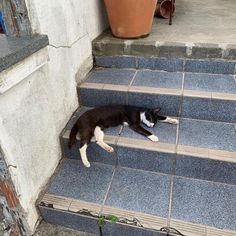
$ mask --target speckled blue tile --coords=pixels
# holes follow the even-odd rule
[[[163,95],[141,93],[131,92],[133,93],[128,93],[128,103],[129,105],[133,105],[150,108],[159,107],[161,107],[161,111],[163,115],[174,116],[178,117],[178,113],[180,108],[181,96]]]
[[[196,72],[203,73],[222,74],[234,74],[236,62],[223,61],[197,60],[186,60],[185,69],[186,72]]]
[[[136,211],[155,215],[163,217],[167,217],[168,213],[169,198],[170,188],[170,176],[136,170],[132,169],[122,168],[118,168],[115,173],[111,187],[109,191],[107,199],[105,204],[114,207],[118,207],[124,209]]]
[[[181,119],[180,123],[179,134],[179,139],[178,144],[197,147],[223,150],[235,152],[236,150],[236,131],[234,127],[234,124],[230,124],[221,122],[205,121],[201,120]]]
[[[90,168],[84,167],[81,161],[66,159],[63,163],[48,189],[48,193],[86,201],[90,201],[96,203],[102,203],[108,188],[109,183],[110,183],[113,170],[113,166],[96,163],[92,163]]]
[[[183,117],[197,119],[206,120],[210,120],[226,122],[235,122],[236,120],[236,116],[235,101],[224,100],[212,99],[203,98],[187,97],[185,96],[183,99],[182,111],[181,116]]]
[[[116,156],[115,152],[111,153],[108,152],[103,149],[95,143],[90,143],[87,149],[87,156],[89,161],[92,162],[97,162],[106,164],[111,165],[115,165],[116,163]],[[80,147],[78,146],[80,145],[79,140],[70,150],[68,147],[68,139],[63,139],[63,157],[77,160],[81,160],[79,150]],[[116,149],[114,145],[108,144],[114,148],[114,150]]]
[[[166,153],[162,153],[158,152],[145,150],[141,149],[128,148],[119,146],[118,149],[117,153],[118,161],[118,165],[131,168],[138,169],[146,170],[156,172],[164,173],[168,174],[172,174],[174,164],[175,154]]]
[[[104,69],[102,70],[95,70],[91,72],[86,82],[96,83],[100,83],[122,85],[129,85],[135,73],[135,70],[110,69]]]
[[[176,175],[206,180],[217,182],[232,184],[236,185],[236,163],[232,163],[223,161],[208,159],[199,158],[195,157],[178,155],[176,159]]]
[[[158,122],[153,128],[146,127],[144,124],[143,127],[147,130],[148,130],[157,136],[158,136],[159,140],[159,142],[176,144],[175,143],[176,141],[176,135],[177,125],[165,123]],[[127,126],[125,126],[121,133],[121,136],[126,137],[137,139],[149,140],[146,137],[134,131]]]
[[[181,89],[182,87],[182,83],[183,73],[177,72],[173,73],[169,72],[151,71],[147,70],[140,70],[142,71],[138,71],[137,75],[136,75],[134,80],[132,84],[134,86],[143,86],[161,88]]]
[[[203,74],[191,73],[186,73],[185,76],[184,85],[184,89],[193,90],[203,91],[212,92],[232,93],[236,93],[236,82],[233,76],[231,75],[221,75],[207,74],[201,73]]]
[[[139,59],[138,57],[138,68],[141,69],[145,69],[160,70],[172,72],[178,71],[182,72],[183,70],[183,60],[181,59],[171,59],[157,58],[153,58],[149,57],[149,58],[140,57]]]
[[[167,236],[167,234],[165,233],[154,231],[149,230],[142,228],[134,227],[122,224],[114,224],[107,222],[106,223],[103,228],[103,236],[122,236],[120,235],[129,236]]]
[[[136,59],[135,57],[123,56],[100,56],[95,58],[95,62],[97,66],[119,68],[136,68]]]
[[[234,101],[214,99],[211,99],[211,102],[210,111],[212,115],[210,120],[213,120],[225,122],[232,122],[236,123],[236,102]]]
[[[184,178],[175,178],[174,182],[172,206],[171,217],[175,219],[211,226],[219,228],[227,229],[232,230],[236,230],[236,186],[217,183],[199,180],[188,179]]]
[[[125,105],[126,104],[127,96],[127,92],[116,91],[112,90],[100,90],[96,89],[80,88],[79,90],[80,100],[82,105],[84,106],[88,106],[93,107],[106,105],[117,104]]]
[[[82,215],[67,212],[53,209],[39,206],[39,208],[42,216],[45,221],[49,223],[57,225],[61,225],[65,227],[70,228],[81,231],[94,234],[99,235],[99,229],[97,223],[97,219],[94,219],[89,217],[81,216]]]

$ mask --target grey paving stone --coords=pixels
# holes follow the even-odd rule
[[[180,123],[178,144],[197,147],[224,150],[234,152],[236,151],[236,132],[233,124],[229,124],[221,122],[205,121],[201,120],[181,119]]]
[[[224,161],[215,160],[199,158],[195,157],[178,155],[176,159],[176,169],[175,171],[176,175],[206,180],[217,182],[232,184],[236,185],[236,163],[232,163]]]
[[[204,91],[211,92],[232,93],[236,94],[236,82],[233,76],[231,75],[222,75],[206,74],[190,73],[186,73],[185,76],[184,85],[184,89],[193,90]]]
[[[69,159],[63,161],[63,163],[61,167],[50,185],[48,189],[48,193],[86,201],[90,201],[96,203],[102,203],[104,198],[107,191],[108,186],[110,182],[113,171],[113,166],[96,163],[92,163],[90,168],[86,168],[80,161]]]
[[[181,89],[182,87],[182,82],[183,74],[178,72],[173,73],[167,72],[154,71],[144,70],[140,70],[135,77],[135,78],[132,84],[134,86],[144,86],[156,88],[164,88],[177,89]]]
[[[222,56],[222,48],[219,47],[218,44],[200,43],[198,44],[194,44],[193,48],[192,46],[192,51],[191,58],[201,59],[202,58],[221,58]]]
[[[236,230],[236,186],[210,182],[206,181],[182,178],[177,177],[174,179],[173,196],[172,205],[171,218],[210,226],[220,228],[232,230]]]
[[[113,40],[102,40],[100,41],[96,39],[93,41],[97,41],[92,44],[93,48],[93,54],[97,56],[103,56],[124,55],[125,53],[125,46],[124,41],[123,41],[120,39],[112,37]]]
[[[170,176],[164,175],[131,169],[122,168],[118,168],[115,173],[110,191],[109,191],[107,199],[105,204],[113,207],[117,207],[125,209],[151,214],[163,217],[167,217],[168,213],[169,198],[170,186]]]
[[[119,146],[118,149],[117,153],[118,159],[118,165],[131,168],[138,169],[146,170],[156,172],[164,173],[168,174],[172,174],[174,165],[175,155],[175,154],[157,152],[153,151],[149,151],[141,149],[128,148]]]
[[[124,85],[129,85],[135,73],[135,70],[131,70],[123,69],[125,70],[119,69],[111,69],[107,68],[109,69],[96,70],[92,71],[89,76],[86,82],[99,83],[109,84]]]

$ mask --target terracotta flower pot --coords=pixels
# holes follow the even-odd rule
[[[170,17],[171,1],[169,0],[164,0],[162,1],[160,2],[162,3],[157,3],[156,9],[155,11],[155,15],[167,19]],[[173,4],[172,12],[172,16],[174,14],[175,10],[175,4]]]
[[[156,5],[157,0],[104,0],[112,33],[115,36],[121,38],[136,38],[146,36],[150,33],[152,25],[154,13]]]

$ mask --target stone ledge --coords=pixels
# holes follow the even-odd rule
[[[0,95],[4,93],[19,83],[26,78],[31,74],[40,68],[47,63],[49,59],[48,54],[47,48],[43,48],[30,56],[14,65],[7,69],[1,72],[0,73]]]
[[[7,37],[4,35],[0,35],[0,72],[19,62],[29,56],[41,49],[45,47],[49,44],[48,37],[45,35],[36,35],[32,37],[21,37],[19,38]]]

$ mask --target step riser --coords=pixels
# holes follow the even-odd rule
[[[171,59],[163,58],[143,57],[119,56],[101,56],[99,57],[95,57],[95,65],[103,67],[114,68],[130,68],[143,69],[160,70],[172,72],[193,72],[199,73],[222,74],[235,74],[236,61],[216,60],[205,60]]]
[[[117,146],[110,144],[115,149],[114,153],[108,153],[104,150],[94,143],[91,143],[87,150],[87,155],[90,162],[95,162],[124,167],[168,174],[179,176],[199,179],[230,184],[236,185],[236,163],[217,160],[213,160],[205,158],[201,158],[192,156],[173,153],[165,153],[156,151],[152,151],[143,149],[131,148],[121,146]],[[68,139],[62,137],[63,149],[63,157],[80,160],[79,147],[79,141],[70,149],[67,148]]]
[[[77,214],[71,213],[64,211],[57,210],[39,206],[40,211],[43,218],[46,221],[53,224],[59,225],[81,231],[91,233],[96,235],[100,235],[97,221],[98,220],[93,218],[84,216]],[[148,230],[140,228],[128,226],[129,225],[119,224],[113,224],[109,222],[106,222],[102,229],[103,235],[103,236],[118,235],[141,236],[143,235],[148,236],[167,236],[167,234],[165,233],[161,233]]]
[[[232,100],[228,100],[207,98],[191,97],[179,95],[170,95],[156,94],[136,92],[128,92],[127,88],[122,89],[123,91],[100,89],[87,88],[81,87],[83,88],[79,88],[80,104],[84,106],[94,107],[106,105],[111,104],[115,104],[132,105],[146,107],[161,107],[162,114],[170,116],[196,119],[217,121],[228,122],[236,122],[236,114],[235,105],[236,101]]]

